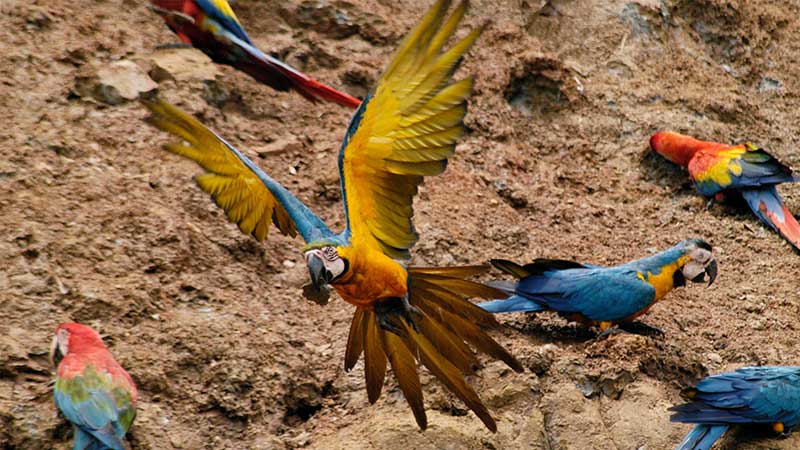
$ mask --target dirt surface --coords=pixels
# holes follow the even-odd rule
[[[167,137],[143,123],[144,108],[99,84],[98,78],[120,69],[133,87],[155,85],[163,96],[200,117],[308,203],[337,230],[343,223],[335,163],[350,112],[334,105],[312,105],[296,95],[275,92],[193,50],[154,50],[176,39],[141,0],[0,0],[0,297],[0,447],[7,449],[71,448],[71,431],[57,415],[47,383],[53,377],[46,355],[55,325],[72,319],[96,327],[140,388],[139,414],[130,434],[133,449],[399,449],[671,449],[691,427],[669,422],[667,408],[680,401],[680,388],[701,376],[752,364],[800,364],[796,350],[800,256],[749,214],[724,206],[707,207],[680,170],[647,152],[647,137],[658,129],[671,129],[725,142],[752,140],[797,169],[800,78],[795,64],[800,58],[800,7],[795,1],[753,0],[474,0],[463,29],[492,21],[458,74],[477,77],[465,135],[444,175],[427,180],[416,203],[416,225],[422,236],[412,259],[417,265],[475,263],[497,256],[523,261],[538,257],[556,257],[612,265],[655,252],[688,237],[703,237],[715,245],[721,275],[710,289],[696,285],[675,291],[641,320],[666,332],[663,338],[624,334],[601,340],[549,314],[504,316],[507,328],[496,335],[530,370],[517,375],[498,363],[489,363],[472,381],[499,421],[495,436],[425,372],[423,379],[430,429],[420,433],[393,379],[376,405],[367,404],[362,364],[345,374],[342,361],[352,307],[337,299],[324,308],[302,299],[300,287],[307,279],[299,244],[274,232],[263,246],[242,235],[191,181],[198,168],[159,149]],[[257,45],[307,72],[362,97],[429,2],[412,0],[314,1],[237,1],[234,7]],[[770,432],[746,431],[725,444],[740,449],[799,448],[800,436],[778,441]],[[800,212],[800,187],[786,186],[781,190],[792,210]]]

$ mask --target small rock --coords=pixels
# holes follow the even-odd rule
[[[256,149],[256,151],[260,157],[264,158],[270,155],[299,151],[303,149],[303,144],[297,136],[293,135],[288,135],[277,139],[262,147]]]
[[[192,80],[214,80],[219,74],[219,68],[212,62],[210,58],[200,51],[195,49],[181,49],[171,49],[156,52],[149,61],[152,66],[148,73],[151,78],[159,83],[168,80],[175,80],[179,81]]]
[[[294,268],[296,265],[296,263],[290,260],[284,260],[282,263],[284,267],[289,268]]]
[[[706,356],[707,360],[712,363],[717,364],[723,363],[722,362],[722,358],[719,354],[715,353],[708,353]]]
[[[112,105],[118,105],[138,98],[139,94],[155,90],[158,86],[140,67],[131,61],[121,60],[96,69],[93,73],[86,76],[81,76],[76,79],[76,90],[79,95],[85,97],[90,96],[102,102]]]
[[[780,81],[769,77],[763,77],[760,82],[758,88],[759,92],[769,92],[777,90],[781,88],[782,84]]]

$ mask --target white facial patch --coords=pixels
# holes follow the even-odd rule
[[[50,352],[50,362],[53,363],[57,350],[62,356],[62,357],[67,355],[69,344],[69,332],[65,329],[60,329],[57,333],[53,338],[51,345]]]
[[[704,273],[707,266],[713,259],[713,255],[711,251],[701,248],[696,248],[690,252],[689,256],[690,260],[682,267],[682,273],[687,280],[692,280]]]
[[[331,246],[322,247],[324,248],[311,250],[305,253],[305,260],[308,262],[311,255],[317,256],[322,262],[325,268],[329,273],[329,279],[333,280],[339,277],[345,271],[346,265],[344,260],[339,256],[335,247]]]

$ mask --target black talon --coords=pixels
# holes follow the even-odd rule
[[[618,326],[623,330],[632,334],[636,334],[645,336],[656,337],[662,337],[666,334],[660,329],[641,322],[623,322]]]
[[[397,322],[398,318],[403,318],[416,332],[420,332],[414,316],[422,316],[422,312],[417,308],[410,304],[407,295],[399,298],[397,297],[382,299],[376,302],[374,309],[380,327],[401,337],[403,332],[403,327]]]

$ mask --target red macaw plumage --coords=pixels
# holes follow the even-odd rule
[[[729,145],[713,142],[701,141],[688,136],[670,132],[661,132],[651,136],[650,145],[653,150],[675,163],[687,167],[696,188],[705,196],[721,196],[728,192],[737,192],[741,194],[757,217],[779,233],[796,248],[800,250],[800,226],[784,203],[775,186],[781,183],[798,181],[790,168],[781,163],[762,149],[750,143],[738,145]]]
[[[167,24],[179,37],[182,42],[194,46],[205,53],[215,62],[232,66],[246,73],[258,81],[280,91],[294,90],[311,101],[325,100],[356,109],[362,102],[358,99],[324,84],[302,73],[281,61],[260,51],[254,45],[226,0],[151,0],[154,10],[162,16]]]
[[[115,450],[123,450],[129,448],[124,438],[136,415],[137,389],[129,374],[120,366],[105,346],[99,334],[90,327],[76,323],[67,323],[57,326],[50,357],[57,366],[57,373],[54,391],[56,405],[63,414],[73,425],[75,434],[73,449],[88,450],[109,448]]]

